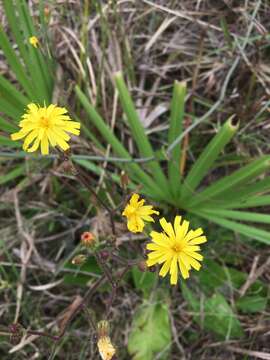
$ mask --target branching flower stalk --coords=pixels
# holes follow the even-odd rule
[[[150,251],[146,254],[148,261],[144,261],[144,253],[137,259],[126,259],[120,255],[116,243],[117,236],[115,222],[115,216],[118,209],[112,209],[97,193],[91,185],[91,178],[76,164],[72,163],[68,142],[71,138],[67,133],[79,135],[80,129],[80,124],[71,120],[67,114],[67,110],[53,105],[41,107],[34,104],[28,104],[28,111],[23,117],[20,123],[20,131],[11,135],[12,141],[24,138],[23,149],[28,152],[35,152],[40,146],[42,155],[49,155],[49,147],[60,147],[59,158],[66,163],[65,169],[71,171],[77,181],[91,193],[108,214],[110,220],[111,234],[104,247],[100,246],[93,233],[87,231],[81,234],[81,246],[86,250],[87,254],[77,254],[72,260],[73,265],[81,266],[89,256],[94,256],[99,267],[102,271],[102,275],[85,294],[82,300],[71,313],[66,320],[58,335],[53,335],[43,331],[26,330],[18,324],[13,324],[9,330],[12,339],[21,339],[22,335],[35,335],[47,337],[57,342],[64,336],[70,323],[82,310],[87,317],[92,331],[98,335],[97,347],[103,360],[111,360],[114,356],[116,351],[109,337],[107,321],[102,321],[96,326],[88,309],[87,304],[94,293],[102,285],[107,282],[111,288],[106,305],[106,311],[103,319],[110,319],[111,310],[117,294],[121,281],[127,272],[135,265],[142,271],[156,271],[153,265],[163,264],[159,273],[163,278],[169,271],[170,275],[170,282],[173,286],[178,282],[178,266],[184,279],[188,278],[191,268],[200,269],[203,257],[198,252],[201,244],[207,241],[201,229],[188,231],[189,224],[185,219],[181,225],[181,216],[176,216],[173,226],[163,218],[159,219],[163,232],[151,231],[152,242],[147,244],[146,249]],[[152,205],[145,204],[145,199],[140,198],[139,194],[133,192],[122,213],[127,221],[127,227],[130,232],[137,233],[144,232],[146,222],[154,223],[159,213]],[[127,194],[128,177],[122,177],[125,198]],[[121,268],[114,272],[110,266],[110,261],[114,261]]]

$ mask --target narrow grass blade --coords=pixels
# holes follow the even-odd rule
[[[18,16],[19,22],[21,27],[26,41],[27,41],[28,53],[28,61],[26,65],[29,65],[30,74],[32,74],[32,78],[34,81],[37,97],[38,95],[38,101],[41,105],[45,101],[47,105],[50,103],[52,90],[50,78],[51,76],[50,72],[46,64],[42,58],[39,49],[34,48],[31,44],[28,43],[28,39],[32,36],[37,36],[32,19],[29,13],[29,9],[26,4],[25,0],[15,0],[17,6]]]
[[[154,197],[157,196],[161,199],[164,199],[164,193],[155,183],[141,168],[138,164],[132,163],[132,158],[128,152],[115,136],[102,118],[97,112],[94,107],[90,104],[86,96],[82,92],[78,86],[76,86],[75,90],[79,100],[87,113],[91,121],[99,131],[104,138],[112,147],[114,151],[117,155],[131,160],[131,162],[125,165],[128,171],[132,178],[141,181],[151,192],[151,188]]]
[[[201,181],[208,172],[220,153],[233,136],[238,128],[238,122],[235,122],[231,116],[227,121],[206,147],[189,172],[183,184],[181,192],[181,202],[183,202],[190,198]]]
[[[181,82],[175,81],[174,83],[172,100],[171,105],[170,121],[169,125],[168,138],[168,145],[172,144],[175,139],[182,133],[183,125],[184,112],[186,91],[186,82]],[[181,149],[181,145],[174,147],[171,153],[171,158],[168,163],[168,173],[170,186],[173,192],[176,196],[179,194],[181,181],[180,167]]]
[[[0,111],[4,113],[12,118],[16,121],[18,121],[20,118],[22,114],[22,110],[21,108],[17,108],[13,105],[3,98],[0,97]]]
[[[15,124],[13,124],[9,121],[1,117],[0,118],[0,129],[8,133],[16,132],[18,128]]]
[[[30,99],[35,98],[34,92],[30,79],[26,76],[25,71],[25,69],[19,61],[15,52],[12,48],[6,35],[2,27],[0,27],[0,45],[3,51],[7,61],[10,67],[16,76],[17,79],[20,83],[23,88]]]
[[[15,141],[12,140],[7,137],[0,135],[0,145],[9,146],[7,147],[14,148],[21,148],[21,144],[19,142]]]
[[[237,187],[249,181],[270,168],[270,156],[264,156],[260,159],[256,160],[230,175],[216,182],[208,187],[203,191],[198,194],[194,195],[192,200],[185,205],[189,208],[193,208],[204,202],[207,202],[217,196],[221,196],[222,194],[226,200],[226,193],[230,193],[232,191],[237,191]]]
[[[143,127],[128,90],[122,76],[121,72],[117,72],[114,77],[116,86],[119,94],[120,101],[127,118],[131,131],[133,137],[138,147],[141,156],[146,157],[154,157],[155,154],[149,141],[146,135]],[[169,189],[168,182],[157,160],[155,160],[148,163],[148,166],[152,171],[155,177],[155,181],[167,196],[171,196]]]
[[[1,75],[0,76],[0,87],[1,97],[3,97],[13,104],[18,107],[24,108],[29,102],[28,98],[24,96],[21,92],[18,91],[14,85],[13,85]]]
[[[20,166],[17,166],[13,169],[7,173],[3,175],[0,176],[0,185],[2,185],[12,180],[13,180],[22,175],[25,173],[25,166],[24,164]]]

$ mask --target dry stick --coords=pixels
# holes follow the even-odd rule
[[[270,264],[270,257],[266,260],[267,261],[256,270],[259,258],[258,254],[254,259],[250,273],[246,281],[240,289],[239,291],[240,295],[240,297],[244,296],[249,287],[256,281],[258,277],[260,277],[269,266]]]
[[[110,209],[107,205],[98,195],[93,189],[89,183],[91,182],[87,180],[87,179],[84,172],[81,169],[81,168],[73,164],[72,165],[76,173],[74,174],[77,178],[95,197],[109,214],[112,231],[114,238],[116,237],[116,233],[114,219],[114,210]]]
[[[19,207],[19,203],[17,193],[18,192],[14,191],[14,203],[16,219],[17,223],[18,231],[21,236],[23,240],[21,246],[21,255],[22,265],[20,277],[20,281],[17,288],[17,298],[16,311],[15,316],[14,323],[17,323],[19,317],[23,292],[23,287],[26,279],[27,267],[29,261],[31,257],[34,247],[34,243],[33,239],[23,228],[23,223],[22,218]]]

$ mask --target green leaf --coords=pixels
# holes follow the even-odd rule
[[[63,271],[65,271],[64,280],[65,283],[69,285],[75,285],[86,286],[89,281],[93,278],[92,274],[99,275],[101,274],[101,271],[94,257],[90,256],[87,260],[82,266],[74,265],[73,265],[69,259],[63,267]],[[68,272],[66,271],[70,271],[70,273]]]
[[[236,232],[236,233],[240,233],[251,239],[255,239],[261,242],[269,245],[270,243],[270,233],[267,231],[259,229],[255,227],[250,226],[233,221],[209,214],[202,209],[201,209],[197,211],[192,210],[192,212],[215,223],[220,225],[226,228],[228,228]]]
[[[143,292],[145,298],[148,297],[152,290],[155,284],[156,284],[157,276],[155,273],[152,273],[147,271],[143,272],[138,269],[137,267],[133,267],[132,270],[132,275],[135,286],[135,287]]]
[[[261,312],[265,310],[267,303],[267,296],[264,297],[259,295],[253,295],[249,296],[245,296],[236,301],[236,308],[244,313],[252,313]]]
[[[146,157],[154,157],[155,155],[151,145],[140,120],[137,112],[128,90],[125,83],[121,72],[117,72],[114,76],[116,86],[118,91],[121,104],[127,117],[128,122],[131,130],[132,135],[138,147],[141,156]],[[148,166],[155,175],[155,180],[158,184],[163,190],[170,198],[171,195],[169,189],[168,182],[160,166],[158,161],[154,160],[148,162]]]
[[[245,221],[262,223],[269,224],[270,222],[270,215],[266,214],[262,214],[253,212],[239,211],[233,210],[213,209],[203,208],[203,212],[207,213],[207,214],[216,216],[224,218],[228,218],[238,220]]]
[[[128,348],[129,354],[133,356],[132,360],[153,360],[157,354],[163,353],[159,359],[168,359],[168,352],[171,342],[171,332],[169,320],[169,310],[167,304],[163,303],[156,303],[154,304],[144,304],[139,307],[134,315],[131,332],[130,331],[128,342]]]
[[[183,282],[182,285],[182,292],[184,297],[188,303],[190,307],[194,313],[194,321],[198,323],[203,329],[215,333],[218,337],[223,339],[240,338],[244,335],[243,330],[241,325],[239,321],[224,297],[220,293],[216,293],[211,297],[203,298],[204,301],[199,301],[194,295],[187,287]]]
[[[25,175],[25,164],[18,166],[13,169],[5,174],[4,175],[0,175],[0,185],[2,185],[17,178],[18,177],[23,175],[24,173]]]
[[[241,338],[244,334],[241,324],[234,313],[230,306],[227,302],[225,298],[221,294],[217,293],[210,298],[205,301],[203,311],[203,326],[205,329],[213,332],[223,339]]]
[[[148,193],[155,197],[159,199],[167,199],[166,194],[157,185],[146,173],[138,164],[132,162],[132,160],[131,156],[122,144],[113,133],[103,119],[95,109],[90,103],[87,98],[77,85],[75,90],[79,100],[87,113],[91,121],[98,130],[103,137],[112,147],[115,153],[119,156],[123,158],[130,159],[131,161],[124,166],[123,167],[127,172],[130,177],[140,183],[141,181],[146,188]]]
[[[168,134],[168,145],[172,144],[175,139],[182,133],[184,114],[185,99],[186,93],[186,82],[181,82],[175,81],[173,89],[173,95],[171,103],[171,108],[169,129]],[[180,171],[181,147],[179,144],[178,146],[174,147],[171,153],[171,158],[168,164],[168,173],[170,185],[173,192],[178,196],[180,189],[181,176]]]
[[[192,167],[187,176],[183,184],[181,192],[181,202],[185,201],[192,196],[195,190],[214,163],[218,156],[225,146],[231,139],[235,133],[238,128],[238,123],[233,122],[233,116],[227,120],[227,121],[204,149],[200,156]]]
[[[222,195],[225,200],[226,196],[229,192],[230,195],[233,190],[237,193],[238,187],[246,183],[252,179],[252,181],[255,177],[269,169],[270,165],[270,156],[263,156],[259,159],[255,160],[249,164],[245,166],[231,174],[217,181],[212,185],[208,186],[206,189],[199,193],[194,195],[191,201],[187,205],[188,208],[198,208],[198,205],[211,201],[214,197]]]

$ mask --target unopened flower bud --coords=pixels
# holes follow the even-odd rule
[[[24,327],[20,324],[18,323],[14,323],[9,326],[10,333],[10,342],[14,345],[18,344],[21,340],[23,336],[25,331]]]
[[[99,253],[100,257],[104,260],[107,260],[108,259],[110,254],[109,253],[107,250],[101,250]]]
[[[86,247],[91,247],[93,246],[95,242],[95,238],[93,234],[90,232],[84,232],[81,236],[81,244]]]
[[[121,173],[120,177],[121,185],[123,189],[126,189],[129,182],[129,178],[126,172],[122,170]]]
[[[144,272],[148,271],[148,267],[147,266],[146,261],[143,260],[141,261],[137,264],[138,269],[142,272]]]
[[[80,255],[77,255],[73,258],[71,262],[72,262],[73,265],[80,265],[84,264],[87,259],[87,256],[82,254],[78,254]]]
[[[44,13],[45,17],[49,17],[50,13],[50,10],[48,6],[45,6],[44,9]]]

